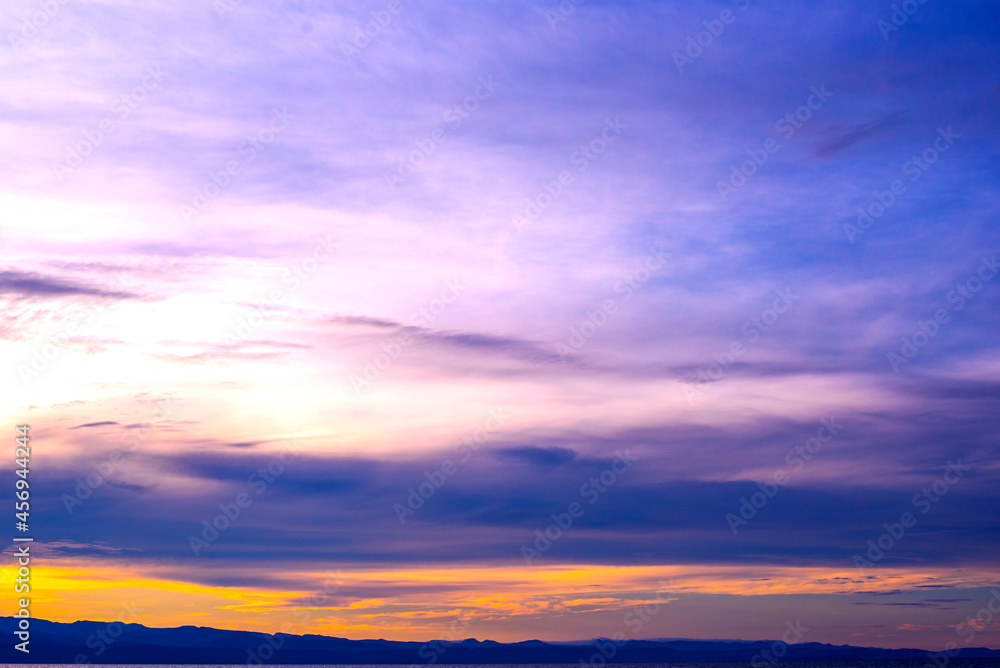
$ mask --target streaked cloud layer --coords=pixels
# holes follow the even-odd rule
[[[32,424],[35,517],[49,564],[35,614],[53,619],[114,618],[122,603],[105,583],[118,580],[154,625],[190,623],[272,631],[338,568],[343,579],[334,604],[314,612],[308,630],[357,637],[433,638],[464,610],[474,615],[476,637],[569,639],[613,634],[627,605],[653,598],[669,577],[677,597],[644,637],[774,637],[789,619],[812,617],[810,641],[938,648],[996,587],[998,358],[997,110],[1000,94],[997,8],[988,2],[926,3],[897,31],[885,31],[892,3],[620,2],[544,3],[325,3],[255,0],[231,4],[70,0],[42,21],[43,3],[15,0],[2,8],[0,151],[2,350],[7,424]],[[907,511],[916,522],[867,568],[855,563]],[[537,538],[575,503],[583,510],[543,551]],[[213,540],[203,531],[221,512],[229,525]],[[975,644],[1000,646],[995,625],[978,635]],[[616,452],[636,460],[622,470]]]

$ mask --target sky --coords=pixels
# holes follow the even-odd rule
[[[602,636],[775,639],[792,623],[808,628],[801,641],[940,650],[947,643],[1000,648],[998,543],[1000,392],[998,234],[1000,11],[992,2],[568,0],[311,2],[307,0],[9,0],[0,11],[0,281],[4,424],[30,424],[34,616],[59,621],[86,619],[413,640],[447,637],[577,640]]]

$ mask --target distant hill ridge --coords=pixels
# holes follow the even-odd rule
[[[607,639],[570,643],[552,643],[534,640],[511,643],[471,639],[450,643],[442,641],[414,642],[381,640],[357,640],[317,635],[266,634],[191,626],[172,628],[152,628],[133,623],[81,621],[62,623],[31,619],[30,655],[15,650],[17,618],[5,617],[0,619],[0,660],[4,663],[179,664],[499,664],[607,663],[752,662],[770,663],[774,646],[785,650],[781,660],[857,660],[928,659],[928,649],[888,649],[809,643],[785,645],[779,641],[706,640],[630,640],[623,643]],[[1000,650],[963,647],[957,659],[1000,658]]]

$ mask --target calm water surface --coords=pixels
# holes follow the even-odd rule
[[[928,660],[815,661],[811,660],[797,661],[793,660],[767,664],[768,668],[938,668]],[[440,664],[365,664],[363,668],[427,668],[432,665],[436,665],[442,668],[582,668],[581,664]],[[605,665],[624,668],[654,668],[658,666],[668,666],[672,668],[750,668],[750,662],[704,663],[653,663],[631,664],[614,662]],[[1000,658],[989,659],[951,659],[944,668],[1000,668]],[[234,664],[223,665],[205,664],[114,664],[120,668],[162,668],[166,665],[182,665],[186,668],[233,668]],[[357,666],[344,664],[300,664],[318,668],[361,668]],[[16,664],[22,666],[33,666],[37,668],[65,668],[66,664]],[[287,664],[265,664],[278,666]],[[595,665],[588,668],[602,668]]]

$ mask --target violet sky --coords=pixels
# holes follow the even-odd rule
[[[669,591],[670,602],[635,637],[777,638],[788,621],[802,620],[811,641],[941,649],[998,587],[1000,385],[998,235],[1000,11],[994,2],[565,0],[312,2],[307,0],[9,0],[0,10],[0,206],[0,295],[5,423],[32,425],[35,533],[44,546],[36,614],[53,620],[117,619],[123,602],[135,601],[147,626],[194,624],[275,632],[299,610],[310,614],[293,632],[408,639],[435,638],[462,613],[478,638],[572,640],[630,631],[623,621],[631,607]],[[907,512],[915,523],[866,565],[856,563]],[[243,494],[252,502],[211,541],[204,527]],[[537,537],[575,502],[583,512],[547,546]],[[1000,646],[1000,618],[978,626],[969,646]],[[307,599],[338,568],[342,585],[322,606]]]

